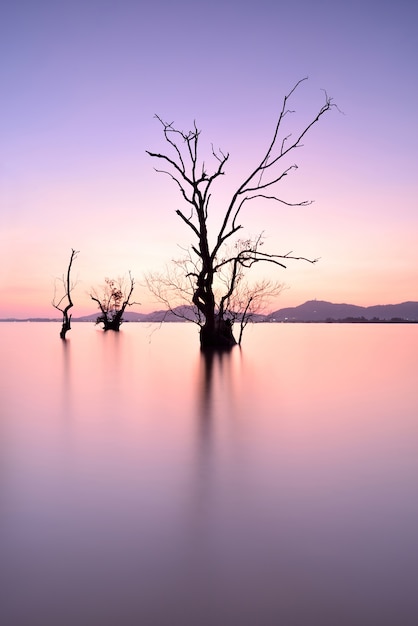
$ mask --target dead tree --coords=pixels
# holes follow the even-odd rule
[[[61,281],[64,288],[64,293],[61,298],[57,301],[57,286],[55,282],[55,288],[54,297],[52,303],[53,306],[63,314],[62,327],[60,333],[60,339],[66,339],[66,334],[71,328],[71,322],[72,314],[69,314],[69,310],[73,307],[73,303],[71,293],[73,291],[75,284],[71,282],[71,271],[73,262],[79,252],[73,249],[72,248],[66,276],[63,275]]]
[[[123,317],[126,307],[138,303],[130,301],[132,294],[134,290],[135,282],[129,271],[129,284],[126,284],[125,278],[120,278],[116,279],[106,278],[100,294],[94,288],[90,294],[91,299],[97,303],[101,313],[96,320],[96,324],[103,323],[103,330],[106,331],[110,330],[119,331],[120,327],[123,322]]]
[[[239,328],[237,343],[241,344],[244,330],[248,323],[256,321],[258,316],[266,313],[270,302],[282,292],[284,285],[278,281],[265,278],[250,282],[245,275],[245,267],[242,263],[224,265],[218,269],[213,285],[215,301],[220,303],[227,326],[231,327],[236,324]],[[155,272],[149,273],[145,276],[145,281],[149,290],[171,313],[185,321],[192,321],[202,328],[205,323],[205,319],[200,310],[194,305],[189,305],[193,301],[194,287],[194,276],[197,270],[193,256],[188,249],[183,258],[174,260],[160,273]],[[239,240],[234,244],[234,249],[228,251],[228,257],[235,256],[249,245],[256,248],[263,245],[261,234],[256,240],[246,241]]]
[[[257,237],[246,240],[239,240],[235,243],[233,251],[228,252],[226,257],[235,259],[235,263],[226,263],[218,269],[217,277],[223,286],[223,295],[218,298],[220,304],[219,308],[223,311],[224,317],[238,326],[239,330],[237,344],[241,345],[244,330],[249,322],[257,321],[258,316],[265,314],[272,299],[278,296],[284,288],[283,284],[275,280],[264,278],[250,282],[246,276],[246,268],[252,266],[247,264],[244,253],[249,250],[257,251],[264,243],[262,234]]]
[[[149,155],[163,164],[164,168],[155,170],[168,175],[177,186],[184,201],[189,208],[188,212],[177,208],[176,213],[193,233],[194,242],[189,250],[194,259],[187,265],[187,279],[192,285],[191,301],[201,314],[203,321],[200,332],[201,349],[228,349],[236,343],[232,330],[232,326],[227,304],[231,302],[243,269],[247,270],[257,263],[262,262],[285,267],[288,260],[302,260],[313,263],[317,260],[294,255],[290,252],[283,254],[269,253],[261,249],[261,238],[257,237],[244,240],[232,254],[225,253],[225,249],[242,228],[239,219],[244,206],[249,202],[271,200],[291,207],[309,205],[311,201],[288,202],[274,194],[275,186],[298,166],[290,163],[288,159],[296,149],[302,146],[302,141],[310,130],[334,105],[331,98],[324,91],[324,102],[313,116],[294,136],[283,132],[284,119],[293,112],[288,108],[289,101],[306,77],[298,82],[283,99],[282,104],[270,143],[259,161],[232,194],[214,236],[209,236],[208,223],[213,187],[219,177],[223,175],[229,154],[212,146],[213,169],[209,172],[201,159],[199,139],[201,132],[195,124],[192,130],[185,132],[156,116],[162,127],[164,138],[168,146],[168,154],[148,151]],[[223,293],[217,299],[216,290],[219,274],[228,267],[230,279]]]

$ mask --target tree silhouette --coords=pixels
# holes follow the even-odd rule
[[[72,314],[69,314],[69,310],[73,307],[73,303],[71,293],[73,291],[75,284],[71,282],[71,271],[73,262],[79,252],[73,249],[72,248],[66,275],[63,275],[61,279],[64,289],[64,293],[61,298],[57,301],[57,285],[55,280],[55,289],[52,304],[55,308],[61,312],[63,316],[62,327],[60,333],[60,339],[66,339],[66,334],[71,328],[71,322]]]
[[[103,323],[103,330],[107,331],[110,330],[119,331],[120,327],[123,322],[123,315],[127,306],[140,303],[131,302],[130,299],[134,290],[135,282],[129,271],[129,284],[126,283],[125,279],[120,277],[116,279],[106,278],[100,294],[94,288],[90,294],[91,299],[98,304],[101,314],[97,317],[96,324]]]
[[[233,312],[231,305],[234,301],[234,295],[243,277],[243,272],[261,262],[285,267],[288,260],[302,260],[313,263],[317,260],[291,254],[267,253],[262,246],[262,236],[240,239],[232,252],[230,243],[243,226],[238,222],[244,205],[256,201],[272,200],[288,206],[306,206],[312,201],[288,202],[274,194],[275,186],[298,166],[288,163],[287,158],[298,148],[302,146],[302,140],[309,131],[334,105],[331,98],[324,91],[325,101],[312,118],[294,135],[282,132],[284,118],[293,112],[288,107],[289,101],[297,89],[307,78],[298,81],[283,100],[272,138],[262,157],[233,193],[225,208],[220,224],[212,237],[209,236],[208,223],[214,184],[222,175],[230,154],[212,148],[213,169],[209,171],[200,156],[200,132],[195,123],[192,130],[185,132],[156,116],[162,127],[164,139],[168,145],[168,154],[146,151],[152,157],[163,163],[164,168],[155,171],[168,175],[176,185],[189,211],[177,209],[176,213],[192,232],[194,240],[183,261],[186,281],[191,289],[191,301],[199,312],[201,321],[200,340],[202,349],[228,349],[236,343],[232,330]],[[230,277],[222,289],[222,272]],[[252,301],[250,293],[243,310],[247,310]]]
[[[227,328],[236,323],[239,328],[237,343],[241,344],[244,329],[250,321],[257,321],[257,315],[265,313],[271,300],[279,295],[284,287],[281,282],[269,279],[261,279],[250,283],[245,276],[245,265],[240,263],[232,264],[226,263],[218,269],[213,286],[215,301],[220,303],[220,308],[223,312]],[[189,306],[193,299],[195,287],[196,263],[188,249],[182,258],[171,262],[162,273],[154,272],[149,273],[144,277],[148,288],[159,301],[163,303],[170,312],[186,321],[191,321],[203,328],[205,324],[205,318],[196,306]],[[228,258],[249,246],[256,248],[263,244],[261,234],[256,240],[237,240],[233,248],[227,251]]]

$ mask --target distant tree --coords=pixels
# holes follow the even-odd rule
[[[335,105],[324,91],[325,101],[316,113],[295,135],[285,134],[282,129],[284,118],[292,112],[288,107],[289,100],[300,85],[305,79],[301,79],[284,98],[272,138],[261,159],[233,192],[213,237],[209,237],[208,220],[214,182],[223,174],[229,154],[213,147],[211,151],[215,163],[211,172],[200,158],[199,145],[200,132],[195,123],[192,130],[185,132],[156,116],[162,126],[164,138],[168,146],[168,154],[146,151],[149,155],[164,164],[164,169],[155,170],[169,176],[177,186],[184,201],[189,208],[189,213],[177,208],[176,213],[192,232],[195,240],[183,261],[185,279],[180,286],[180,296],[190,291],[191,301],[199,312],[201,324],[200,341],[202,349],[228,349],[237,343],[232,331],[233,306],[244,272],[260,261],[286,268],[285,262],[291,260],[304,260],[313,264],[316,260],[288,253],[284,254],[268,253],[262,249],[262,235],[238,240],[231,252],[231,241],[243,227],[238,221],[244,205],[255,200],[273,200],[288,206],[307,206],[311,201],[288,202],[269,192],[286,176],[293,170],[297,169],[297,165],[288,163],[287,158],[300,146],[305,134]],[[241,303],[241,308],[248,312],[254,299],[249,291],[246,303]],[[176,268],[176,279],[181,265],[181,261]],[[227,282],[222,278],[222,274],[229,276]],[[158,284],[155,292],[162,291]]]
[[[101,290],[101,294],[94,288],[90,294],[91,299],[97,303],[101,312],[96,321],[96,324],[103,323],[103,330],[110,330],[119,331],[120,327],[123,322],[123,315],[127,306],[131,306],[134,304],[140,304],[130,300],[134,290],[135,282],[129,271],[129,284],[125,279],[120,277],[116,279],[105,278],[105,283]]]
[[[76,285],[71,282],[71,272],[73,261],[78,256],[79,251],[72,249],[66,275],[62,275],[61,282],[64,288],[64,293],[60,299],[58,299],[57,292],[57,279],[55,282],[54,296],[52,301],[52,305],[63,314],[62,327],[59,335],[61,339],[66,339],[66,334],[71,328],[71,322],[72,314],[69,314],[69,310],[73,307],[73,303],[71,293]]]

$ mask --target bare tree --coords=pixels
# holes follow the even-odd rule
[[[243,332],[248,323],[256,320],[258,315],[265,314],[272,299],[280,294],[284,287],[281,282],[265,279],[250,282],[245,275],[245,265],[241,263],[234,264],[224,263],[218,270],[214,278],[213,289],[216,302],[221,303],[223,313],[227,326],[239,323],[239,334],[237,342],[240,346],[242,340]],[[189,305],[193,301],[194,287],[194,276],[197,270],[195,260],[188,249],[182,259],[174,260],[161,273],[153,272],[145,276],[146,285],[153,295],[166,306],[167,310],[176,316],[186,321],[191,321],[197,324],[202,328],[205,323],[205,319],[200,310],[194,305]],[[263,245],[262,234],[256,240],[238,240],[232,249],[228,250],[227,254],[228,258],[236,255],[250,245],[254,248]]]
[[[162,126],[164,138],[168,145],[169,154],[146,151],[149,155],[163,163],[164,168],[155,170],[169,176],[177,186],[185,203],[189,206],[189,213],[177,208],[176,213],[193,233],[195,241],[190,250],[193,259],[187,263],[187,278],[192,288],[191,300],[200,313],[204,321],[201,327],[200,338],[202,349],[220,349],[229,348],[236,343],[232,330],[232,325],[228,306],[242,276],[242,270],[247,270],[257,263],[262,262],[285,267],[288,260],[302,260],[313,263],[317,260],[294,255],[290,252],[285,254],[268,253],[261,249],[261,236],[243,240],[231,255],[224,250],[243,226],[238,222],[244,205],[255,200],[272,200],[288,206],[307,206],[311,201],[288,202],[274,194],[274,189],[297,165],[288,163],[287,159],[296,149],[302,146],[302,140],[309,131],[334,105],[331,98],[324,91],[324,103],[310,120],[295,135],[283,133],[283,122],[286,116],[293,112],[288,107],[288,102],[306,77],[297,82],[283,100],[272,138],[261,159],[232,194],[214,238],[210,239],[208,231],[208,218],[214,184],[223,173],[230,154],[212,146],[212,156],[215,162],[212,171],[208,172],[204,161],[200,160],[199,145],[200,132],[195,123],[192,130],[185,132],[156,116]],[[216,278],[228,267],[229,280],[218,300],[215,293]]]
[[[145,275],[145,283],[148,289],[156,298],[160,302],[166,307],[167,313],[170,312],[175,316],[185,321],[191,321],[201,326],[204,324],[204,318],[198,308],[192,304],[194,291],[194,280],[193,275],[196,270],[193,258],[189,250],[184,250],[184,257],[177,259],[173,259],[170,264],[167,264],[163,272],[150,272]]]
[[[246,240],[240,239],[236,241],[232,251],[228,251],[226,257],[235,259],[234,263],[224,263],[217,272],[217,278],[223,286],[222,295],[217,298],[224,313],[224,317],[234,324],[239,324],[238,345],[241,345],[244,330],[248,323],[256,320],[258,315],[265,313],[272,299],[280,294],[284,287],[281,282],[264,278],[250,282],[246,276],[246,269],[252,265],[250,259],[246,259],[246,254],[249,250],[252,254],[264,245],[263,234]]]
[[[90,294],[90,298],[98,304],[101,314],[97,317],[96,324],[103,323],[103,330],[110,330],[119,331],[120,327],[123,322],[123,317],[126,307],[135,304],[140,304],[130,300],[134,290],[135,282],[129,271],[129,284],[122,276],[116,279],[106,278],[100,294],[94,288]]]
[[[73,307],[73,303],[71,295],[75,285],[71,280],[71,272],[73,261],[78,256],[79,251],[72,249],[66,275],[62,276],[61,281],[64,288],[64,293],[60,299],[57,299],[57,281],[55,281],[55,285],[54,296],[52,301],[52,305],[63,314],[62,327],[60,333],[60,339],[66,339],[66,334],[71,328],[71,322],[72,314],[69,314],[69,310]]]

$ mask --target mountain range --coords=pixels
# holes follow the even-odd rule
[[[395,321],[418,322],[418,302],[404,302],[399,304],[377,305],[366,307],[349,304],[337,304],[325,301],[312,300],[298,306],[279,309],[267,315],[254,315],[254,322],[362,322]],[[195,319],[195,310],[193,306],[180,306],[172,311],[160,310],[147,314],[129,311],[125,313],[124,318],[125,322],[181,322]],[[13,318],[7,318],[0,321],[62,321],[57,318],[28,318],[24,320]],[[73,317],[73,322],[95,322],[98,312],[87,316]]]
[[[390,321],[396,319],[401,319],[407,321],[418,321],[418,302],[404,302],[399,304],[377,305],[365,307],[351,304],[336,304],[324,301],[312,300],[298,306],[280,309],[268,315],[269,321],[284,322],[282,321],[304,322],[327,321],[349,321],[362,319],[370,321]]]

